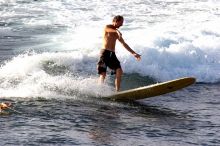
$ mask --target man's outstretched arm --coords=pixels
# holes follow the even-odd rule
[[[120,31],[119,34],[120,32],[119,37],[118,39],[121,43],[130,53],[134,55],[135,58],[139,61],[141,59],[141,55],[137,54],[134,50],[133,51],[127,43],[126,43],[122,37]]]

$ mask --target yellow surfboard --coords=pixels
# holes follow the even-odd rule
[[[157,96],[175,91],[183,88],[193,84],[195,83],[196,79],[192,77],[184,77],[186,78],[182,78],[165,82],[155,84],[147,86],[137,88],[129,90],[118,92],[115,94],[111,95],[105,98],[107,98],[112,100],[121,101],[132,101],[147,98],[155,96]]]

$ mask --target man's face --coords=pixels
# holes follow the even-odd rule
[[[123,24],[123,20],[124,22],[123,18],[122,20],[116,22],[115,24],[116,28],[118,28],[122,26]]]

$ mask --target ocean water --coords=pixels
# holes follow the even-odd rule
[[[0,113],[0,137],[1,145],[113,145],[136,145],[167,146],[220,145],[220,56],[220,1],[216,0],[132,0],[128,1],[111,0],[74,0],[0,0],[0,102],[11,102],[13,107]],[[97,76],[96,66],[102,41],[102,32],[105,25],[111,23],[112,17],[119,14],[125,17],[124,25],[120,29],[124,38],[131,48],[142,55],[142,60],[139,62],[123,48],[119,42],[116,46],[116,53],[121,63],[124,72],[122,84],[122,90],[138,87],[188,76],[197,78],[196,84],[176,92],[131,103],[124,103],[105,100],[104,96],[114,93],[114,76],[108,75],[105,84],[101,86],[97,84]]]

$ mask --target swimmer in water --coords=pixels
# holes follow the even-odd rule
[[[11,103],[7,102],[4,103],[3,101],[1,104],[0,102],[0,112],[1,112],[5,109],[9,108],[11,105]]]

